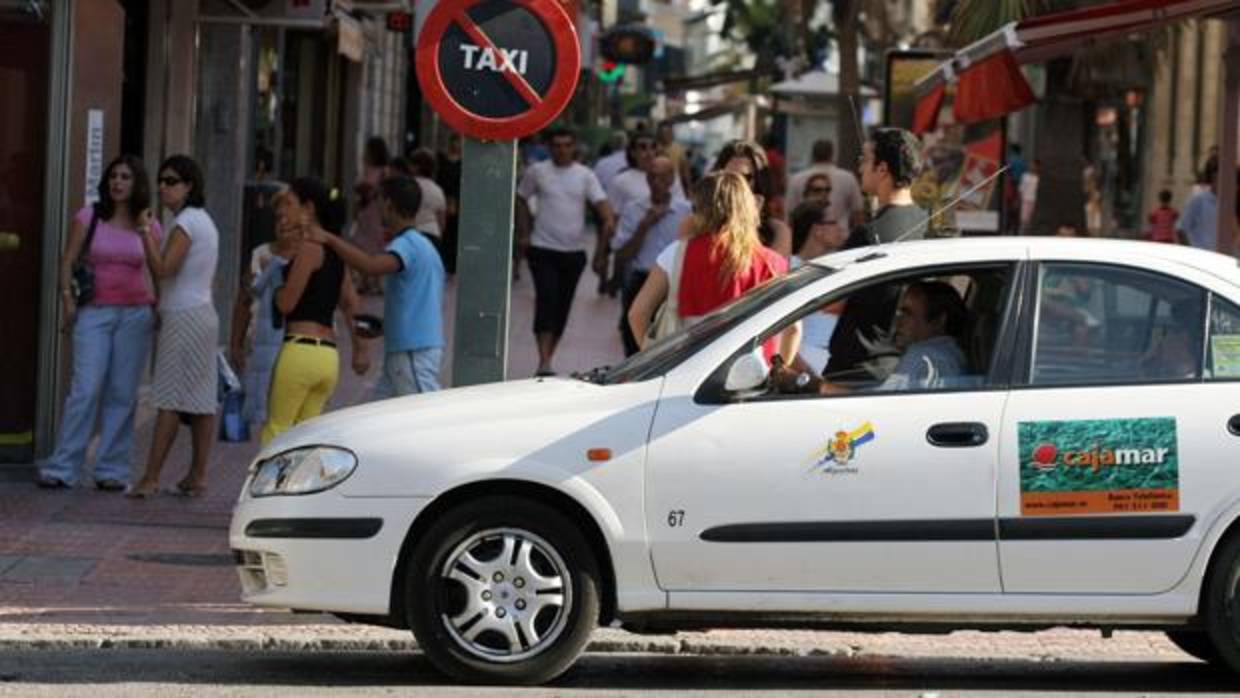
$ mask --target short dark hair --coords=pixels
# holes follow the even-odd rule
[[[813,162],[828,162],[834,159],[834,153],[835,147],[833,142],[829,139],[818,139],[813,142],[811,154]]]
[[[134,155],[122,154],[109,163],[104,170],[97,187],[98,199],[94,205],[94,211],[101,220],[111,219],[115,212],[115,203],[111,199],[109,179],[116,166],[125,165],[130,169],[132,177],[132,185],[128,208],[135,218],[141,211],[150,207],[151,199],[151,190],[149,178],[141,160]]]
[[[1160,202],[1165,205],[1170,203],[1172,199],[1172,191],[1164,189],[1159,192],[1158,197]]]
[[[811,199],[801,203],[794,209],[790,218],[792,231],[792,250],[794,254],[798,252],[807,240],[811,229],[814,225],[822,222],[829,208],[829,200]]]
[[[875,129],[870,138],[874,151],[874,164],[885,163],[896,188],[907,188],[921,172],[923,165],[920,140],[914,135],[905,129],[889,127]]]
[[[750,184],[753,191],[769,200],[773,191],[774,185],[770,164],[764,148],[752,141],[740,140],[734,140],[725,144],[719,153],[711,169],[713,171],[720,171],[724,169],[729,161],[738,157],[748,158],[753,166],[753,179]]]
[[[1020,155],[1022,152],[1022,146],[1018,143],[1011,143],[1008,148],[1015,154]]]
[[[390,153],[386,142],[382,137],[374,136],[367,140],[364,147],[364,159],[367,164],[373,167],[382,167],[388,165],[390,158]]]
[[[945,319],[944,325],[946,334],[958,339],[962,337],[968,320],[968,311],[960,295],[954,287],[944,281],[917,281],[908,285],[904,293],[917,293],[924,299],[926,307],[926,318],[932,320],[941,317]]]
[[[414,173],[413,165],[410,160],[402,156],[398,156],[390,160],[388,164],[388,169],[402,176],[413,177]]]
[[[435,177],[437,166],[435,155],[432,151],[426,148],[419,148],[410,155],[409,160],[417,175],[433,179]]]
[[[343,231],[344,217],[344,207],[337,192],[328,189],[324,183],[316,178],[310,177],[300,177],[293,180],[289,187],[294,196],[301,202],[308,202],[314,205],[317,222],[326,230],[338,235]]]
[[[1201,184],[1213,184],[1216,182],[1219,166],[1217,156],[1210,156],[1205,163],[1201,175]]]
[[[196,207],[201,208],[205,207],[205,200],[204,181],[201,169],[194,159],[184,154],[176,154],[165,159],[159,168],[159,172],[166,170],[171,170],[176,173],[178,177],[184,181],[189,188],[185,205],[189,207]]]
[[[402,176],[393,176],[383,180],[380,185],[381,194],[393,207],[397,213],[403,217],[412,218],[416,216],[421,204],[422,195],[420,186],[413,178]]]
[[[576,141],[577,137],[575,131],[568,127],[558,126],[550,129],[545,132],[546,141],[549,143],[556,138],[568,137]]]
[[[257,170],[260,166],[265,172],[272,173],[274,166],[274,156],[271,150],[265,147],[259,146],[255,152],[255,167]]]

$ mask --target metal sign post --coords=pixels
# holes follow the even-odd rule
[[[443,0],[427,15],[418,38],[415,59],[418,80],[425,96],[444,121],[464,135],[458,249],[458,285],[452,382],[455,387],[506,379],[516,165],[516,139],[544,128],[562,111],[573,95],[580,70],[580,49],[573,23],[557,0]]]
[[[513,140],[488,142],[465,138],[463,143],[456,307],[452,385],[459,386],[505,380],[507,366],[513,231],[513,208],[516,168],[516,144]]]

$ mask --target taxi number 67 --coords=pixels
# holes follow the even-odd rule
[[[667,522],[669,527],[679,527],[683,525],[685,510],[671,510],[668,514]]]

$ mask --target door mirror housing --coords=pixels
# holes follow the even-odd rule
[[[760,345],[755,345],[750,351],[738,357],[729,368],[725,382],[725,390],[737,397],[751,397],[764,391],[770,374],[770,370],[764,356]]]

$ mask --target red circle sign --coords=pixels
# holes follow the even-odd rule
[[[460,133],[483,140],[511,140],[536,132],[552,122],[572,98],[580,71],[579,43],[573,22],[558,0],[441,0],[429,13],[417,41],[415,64],[421,90],[440,117]]]

